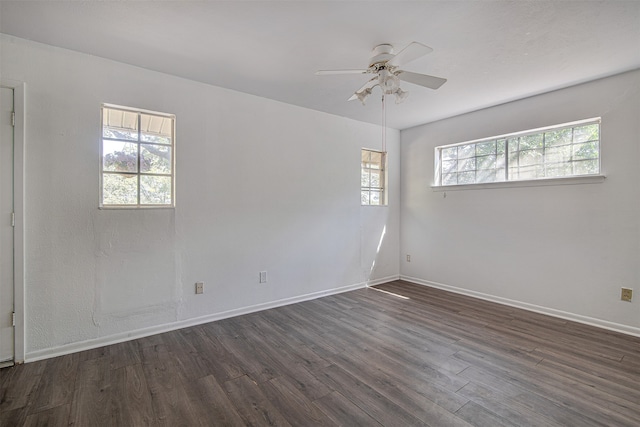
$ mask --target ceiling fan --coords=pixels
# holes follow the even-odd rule
[[[393,46],[389,44],[380,44],[373,49],[373,55],[370,59],[368,68],[364,69],[320,70],[315,73],[319,75],[346,74],[372,74],[376,75],[366,83],[352,95],[349,101],[357,99],[364,105],[367,97],[372,93],[372,89],[376,86],[380,87],[384,95],[395,94],[396,103],[402,103],[407,97],[409,93],[400,89],[400,80],[436,90],[443,85],[447,80],[443,78],[401,70],[400,67],[433,51],[433,49],[423,44],[417,42],[413,42],[394,55]]]

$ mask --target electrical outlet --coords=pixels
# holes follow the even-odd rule
[[[633,290],[629,288],[621,288],[621,300],[624,301],[631,302],[632,300],[632,296]]]
[[[406,256],[406,260],[407,262],[411,262],[411,255],[407,254]]]
[[[204,283],[202,282],[196,282],[196,288],[195,293],[198,294],[203,294],[203,289]]]
[[[261,271],[259,274],[259,283],[267,283],[267,271]]]

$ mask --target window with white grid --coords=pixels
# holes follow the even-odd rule
[[[100,146],[100,207],[175,207],[174,171],[175,167],[175,119],[174,115],[116,106],[102,105],[102,132]]]
[[[386,187],[386,152],[374,151],[375,150],[361,149],[361,205],[372,205],[383,206],[387,204]]]
[[[436,186],[444,186],[477,184],[497,182],[549,179],[595,175],[600,175],[600,119],[596,118],[533,130],[521,132],[469,142],[435,147],[436,171],[435,180]]]

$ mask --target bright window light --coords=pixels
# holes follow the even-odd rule
[[[366,206],[372,205],[383,206],[387,205],[386,184],[386,152],[374,151],[375,150],[361,149],[361,205]]]
[[[491,183],[496,182],[550,179],[596,175],[600,175],[600,118],[596,118],[548,127],[456,144],[435,147],[435,186],[446,186]]]
[[[102,105],[102,133],[100,141],[100,207],[136,208],[141,207],[175,207],[174,187],[175,149],[175,116],[166,114],[113,106]]]

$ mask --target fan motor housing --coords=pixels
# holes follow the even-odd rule
[[[393,46],[389,44],[381,44],[374,47],[373,51],[373,55],[369,62],[369,67],[374,67],[379,70],[385,63],[393,57]]]

